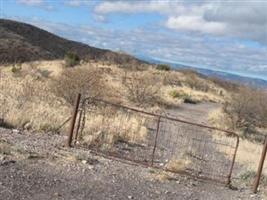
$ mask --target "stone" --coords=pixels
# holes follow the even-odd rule
[[[87,160],[83,160],[81,161],[83,164],[87,164]]]

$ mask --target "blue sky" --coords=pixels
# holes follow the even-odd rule
[[[132,54],[168,61],[186,63],[205,68],[231,72],[243,75],[267,79],[267,0],[260,0],[222,0],[211,1],[203,0],[111,0],[106,1],[102,0],[95,1],[89,0],[0,0],[0,13],[1,17],[30,23],[67,38],[83,42],[93,46],[110,49],[116,51],[122,51]]]

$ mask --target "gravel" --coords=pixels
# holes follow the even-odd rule
[[[0,128],[0,145],[5,143],[5,149],[0,149],[0,200],[6,200],[27,199],[31,200],[60,199],[73,199],[77,200],[88,199],[102,200],[109,199],[161,199],[190,200],[221,200],[256,199],[254,200],[266,199],[261,193],[254,195],[249,187],[238,184],[235,190],[229,189],[223,185],[211,182],[194,179],[189,177],[170,173],[166,174],[159,170],[152,169],[108,159],[95,155],[88,150],[75,148],[67,149],[62,146],[66,138],[64,135],[33,133],[3,129]]]

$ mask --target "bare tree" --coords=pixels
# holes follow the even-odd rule
[[[154,103],[156,99],[158,96],[160,90],[160,86],[161,80],[156,76],[152,74],[149,74],[149,72],[132,72],[130,76],[126,75],[123,79],[124,84],[127,90],[127,95],[128,99],[140,105],[144,104],[153,103]]]
[[[239,91],[232,96],[231,100],[225,103],[224,107],[224,111],[227,115],[230,121],[232,128],[243,129],[245,136],[250,131],[257,127],[267,127],[267,108],[266,104],[267,94],[261,90],[248,88],[243,86]]]

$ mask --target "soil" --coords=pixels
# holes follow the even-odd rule
[[[96,155],[88,149],[80,148],[69,148],[62,147],[66,138],[64,134],[40,133],[30,133],[26,131],[13,130],[1,128],[0,131],[0,199],[6,200],[27,199],[35,200],[52,199],[97,199],[101,200],[106,199],[161,199],[192,200],[221,200],[256,199],[254,200],[266,199],[261,192],[256,195],[252,193],[250,187],[239,182],[234,182],[234,186],[231,189],[221,184],[188,177],[188,176],[163,172],[160,170],[153,169],[109,159]],[[200,123],[207,123],[208,112],[217,107],[216,104],[207,103],[192,105],[184,104],[178,109],[168,111],[169,114]]]

